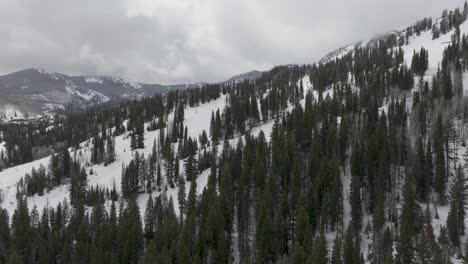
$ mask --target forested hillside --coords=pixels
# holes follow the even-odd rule
[[[468,248],[466,226],[468,144],[468,35],[468,4],[462,8],[444,12],[439,19],[425,18],[402,31],[340,49],[316,64],[279,66],[261,74],[258,79],[211,84],[90,110],[36,123],[2,125],[1,162],[0,263],[305,263],[309,264],[400,263],[468,263]]]

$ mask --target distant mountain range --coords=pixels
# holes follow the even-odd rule
[[[179,89],[185,89],[204,85],[206,83],[168,85],[139,83],[119,78],[104,76],[69,76],[61,73],[51,72],[41,69],[32,68],[5,75],[0,77],[0,121],[8,121],[20,119],[32,119],[46,116],[50,116],[66,108],[77,109],[83,109],[97,105],[144,97]],[[252,71],[242,74],[237,75],[227,80],[237,82],[245,80],[254,80],[260,78],[263,72],[259,71]]]
[[[0,121],[8,121],[14,119],[27,119],[50,115],[68,106],[75,108],[84,108],[110,102],[144,97],[167,92],[170,90],[183,89],[203,85],[203,83],[195,84],[183,84],[171,85],[149,84],[129,81],[121,78],[117,78],[106,76],[70,76],[59,73],[50,72],[40,69],[27,69],[0,77]]]

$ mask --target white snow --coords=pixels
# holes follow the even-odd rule
[[[47,97],[42,94],[33,94],[28,97],[31,98],[33,100],[37,100],[48,101],[46,102],[50,101]]]
[[[468,94],[468,73],[464,72],[466,73],[463,73],[463,90],[464,96],[467,96]]]
[[[127,165],[133,157],[136,151],[130,151],[130,139],[126,133],[115,138],[116,161],[106,167],[102,164],[96,165],[88,165],[87,171],[93,170],[93,175],[88,175],[88,186],[96,186],[112,188],[115,184],[117,191],[120,191],[121,174],[123,165]],[[26,173],[30,173],[33,168],[38,168],[42,165],[47,168],[49,161],[49,156],[45,158],[10,168],[0,172],[0,187],[3,199],[2,206],[12,214],[16,206],[16,184]],[[227,102],[227,95],[222,95],[221,97],[208,103],[191,108],[186,108],[184,116],[184,125],[188,127],[188,136],[197,138],[204,130],[208,132],[209,130],[212,112],[218,110],[223,111]],[[45,206],[55,206],[68,197],[68,189],[66,185],[62,185],[41,196],[36,195],[28,198],[28,203],[31,209],[35,204],[39,210]],[[70,148],[71,157],[76,157],[82,164],[89,164],[91,152],[91,139],[80,144],[80,149],[76,152]],[[146,157],[151,154],[154,140],[158,140],[160,130],[145,132],[145,148],[137,150],[138,152]],[[251,134],[256,137],[262,130],[269,141],[274,122],[269,121],[251,129]],[[201,192],[206,185],[209,173],[209,169],[200,174],[197,180],[198,191]],[[167,196],[173,198],[174,206],[178,208],[177,196],[178,188],[168,188],[166,192]],[[138,200],[141,207],[141,211],[144,212],[145,205],[149,194],[141,194]],[[302,79],[304,83],[304,94],[312,89],[308,76],[304,76]],[[239,138],[230,139],[231,146],[235,146]],[[173,118],[173,112],[167,117],[170,122]],[[154,192],[152,197],[156,197],[161,192]],[[191,183],[187,182],[186,187],[188,192]],[[69,92],[74,92],[73,87],[69,87]],[[305,99],[302,99],[300,103],[304,105]],[[288,111],[292,110],[292,104],[288,109]],[[218,147],[223,148],[222,144]],[[180,165],[183,166],[183,160]]]
[[[108,166],[98,165],[91,165],[87,167],[88,171],[92,169],[94,173],[88,176],[88,185],[112,188],[115,184],[116,189],[120,192],[120,186],[122,166],[127,164],[133,157],[135,152],[130,150],[130,139],[126,133],[115,138],[116,161]],[[414,50],[419,51],[423,46],[429,53],[429,69],[423,80],[429,80],[436,71],[442,59],[444,49],[451,42],[452,31],[433,41],[431,31],[427,31],[418,36],[414,36],[409,39],[409,44],[402,46],[405,62],[410,66]],[[30,173],[33,168],[38,168],[41,164],[46,168],[49,161],[49,156],[42,159],[10,168],[0,172],[0,186],[2,198],[2,207],[6,208],[11,216],[16,206],[16,184],[26,173]],[[186,109],[184,125],[188,127],[189,136],[197,138],[203,130],[209,131],[211,112],[218,110],[222,111],[226,105],[227,99],[225,94],[218,99],[196,107]],[[41,196],[36,195],[28,198],[30,208],[35,205],[40,209],[46,206],[55,206],[69,197],[68,188],[65,184]],[[441,226],[445,226],[448,213],[448,205],[435,208],[431,204],[433,230],[437,236]],[[348,223],[350,219],[350,206],[348,201],[350,180],[348,165],[346,173],[342,173],[343,195],[345,200],[344,205],[344,222]],[[147,157],[151,152],[154,140],[159,138],[160,130],[145,132],[145,148],[137,151]],[[82,164],[89,164],[90,158],[90,141],[81,143],[81,148],[77,153],[71,152],[72,157],[76,156]],[[262,130],[269,141],[274,122],[270,121],[261,124],[250,131],[252,135],[257,136]],[[75,87],[68,85],[65,90],[69,93],[88,100],[96,96],[106,96],[91,90],[85,94],[79,91]],[[178,187],[152,193],[153,197],[159,196],[164,191],[168,198],[172,198],[176,212],[179,213],[178,198],[177,200]],[[315,99],[319,97],[318,91],[314,91],[308,75],[304,75],[298,82],[298,86],[302,82],[305,94],[311,90]],[[197,179],[197,190],[200,194],[206,186],[210,172],[209,169],[202,172]],[[341,49],[336,53],[327,58],[328,61],[338,58],[353,51],[356,45],[350,45]],[[149,194],[139,194],[138,201],[143,215]],[[142,88],[140,84],[121,79],[113,78],[114,82],[124,83],[136,89]],[[7,106],[0,106],[0,110],[5,112],[7,118],[16,112],[15,108]],[[463,73],[464,94],[468,94],[468,73]],[[328,87],[322,94],[323,99],[328,96],[333,97],[333,87]],[[468,33],[468,21],[459,26],[462,32]],[[84,80],[90,82],[102,83],[101,79],[89,77]],[[372,218],[368,215],[364,215],[363,226],[367,225],[368,221],[372,222]],[[336,232],[328,232],[327,239],[331,242],[335,237]],[[228,140],[233,147],[241,137]],[[388,102],[379,108],[380,111],[388,111]],[[464,153],[465,147],[459,147],[459,158]],[[186,193],[188,193],[191,182],[186,183]],[[173,118],[173,112],[167,117],[170,122]],[[415,81],[415,86],[412,91],[417,88],[419,82]],[[4,143],[0,143],[0,152],[4,147]],[[435,219],[435,209],[440,217]],[[369,239],[364,239],[363,244],[369,243]],[[300,103],[304,105],[305,99],[302,99]],[[407,96],[409,104],[412,99]],[[291,110],[293,106],[289,106],[287,110]],[[401,208],[401,204],[397,204],[397,208]],[[466,241],[465,236],[461,241]],[[237,236],[234,232],[233,237]],[[222,144],[218,147],[222,148]]]
[[[114,83],[121,84],[130,88],[137,89],[141,89],[141,87],[142,87],[140,83],[133,81],[120,78],[110,77],[109,77]]]
[[[315,100],[318,100],[319,96],[319,92],[317,90],[313,90],[313,85],[310,81],[310,79],[309,75],[305,75],[298,81],[297,85],[300,86],[301,81],[304,89],[304,98],[305,98],[306,94],[310,91],[312,91],[313,96]],[[328,97],[333,98],[333,88],[334,87],[330,86],[322,92],[322,98],[324,99]],[[305,102],[305,100],[304,99],[302,100],[301,101],[301,105],[304,106]]]
[[[103,82],[101,78],[97,77],[85,77],[85,82],[90,83],[98,83],[102,84]]]
[[[361,44],[359,42],[358,44],[354,44],[348,45],[337,50],[337,51],[330,53],[323,58],[322,58],[320,62],[323,63],[327,63],[341,58],[349,53],[355,51],[353,50]]]
[[[0,154],[5,151],[5,141],[1,141],[3,142],[0,142]],[[3,133],[1,131],[0,133],[0,139],[4,140],[1,138],[3,137]]]
[[[14,119],[23,119],[25,118],[25,114],[21,112],[21,110],[14,105],[8,104],[4,104],[6,105],[0,105],[0,119],[2,119],[5,121],[11,120]]]
[[[58,80],[63,79],[63,75],[59,73],[54,72],[50,72],[44,69],[36,68],[35,70],[40,73],[49,77],[50,78],[55,79],[53,80]]]
[[[78,89],[78,87],[71,85],[66,85],[65,89],[67,93],[73,95],[78,96],[88,101],[92,99],[98,100],[102,102],[106,102],[110,100],[108,97],[98,92],[89,89],[83,88]],[[84,93],[83,90],[87,90]]]
[[[415,35],[409,38],[409,44],[402,46],[404,53],[404,60],[409,67],[411,64],[414,50],[419,52],[422,46],[428,51],[429,57],[429,68],[427,74],[432,75],[436,72],[438,67],[442,60],[443,56],[444,49],[451,43],[451,38],[455,31],[455,28],[449,32],[441,36],[437,39],[432,40],[432,31],[430,30],[421,33],[420,37]],[[460,27],[461,35],[468,34],[468,21],[465,21]]]
[[[88,186],[97,186],[112,188],[115,182],[116,190],[120,191],[122,165],[127,165],[133,157],[135,152],[130,150],[130,138],[125,134],[116,137],[115,141],[116,161],[108,166],[101,164],[87,167],[88,171],[93,170],[93,175],[88,175]],[[30,173],[33,168],[38,168],[42,165],[47,168],[50,157],[45,158],[10,168],[0,172],[0,188],[2,191],[2,207],[6,208],[11,215],[16,207],[16,184],[26,173]],[[212,111],[223,110],[226,104],[226,96],[224,95],[218,99],[194,108],[187,108],[185,112],[185,117],[184,124],[189,128],[188,132],[189,136],[198,138],[203,130],[209,131],[210,120]],[[37,206],[39,210],[45,206],[49,206],[53,207],[68,197],[68,187],[64,184],[41,196],[36,195],[28,198],[29,207]],[[80,144],[81,149],[76,152],[70,149],[71,156],[76,158],[83,164],[89,164],[90,159],[91,145],[90,140]],[[154,140],[159,138],[159,130],[145,133],[145,148],[137,151],[147,157],[151,153]],[[206,186],[209,170],[201,173],[197,180],[198,188],[200,192]],[[139,201],[141,206],[141,211],[144,212],[147,195],[141,195]],[[174,189],[168,188],[167,195],[176,197],[178,189]],[[169,114],[169,120],[172,120],[174,114]],[[175,207],[177,205],[177,199],[173,199]],[[156,197],[159,193],[155,192],[152,197]],[[190,183],[186,183],[186,187],[190,188]]]

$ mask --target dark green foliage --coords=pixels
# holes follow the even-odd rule
[[[397,263],[415,263],[414,255],[415,239],[421,227],[420,225],[422,218],[420,214],[420,209],[416,201],[413,181],[411,177],[407,177],[404,188],[403,193],[404,204],[402,210],[400,222],[400,235],[399,239],[397,243],[397,254],[396,259]]]
[[[459,249],[461,242],[460,237],[465,234],[465,226],[466,206],[467,190],[466,179],[461,167],[459,166],[457,169],[450,191],[451,198],[450,199],[450,207],[447,219],[447,227],[449,236],[453,246]]]
[[[439,194],[440,201],[445,202],[446,179],[447,175],[446,174],[446,165],[445,148],[444,139],[445,135],[442,121],[442,117],[440,114],[437,119],[436,124],[435,130],[433,138],[434,145],[435,163],[434,161],[435,167],[435,184],[434,182],[436,192]]]
[[[140,212],[137,204],[136,203],[135,199],[129,199],[128,206],[127,208],[123,209],[119,212],[118,226],[117,243],[118,263],[135,263],[139,262],[143,252],[143,235],[141,219]]]
[[[460,81],[468,60],[468,38],[457,33],[461,22],[466,19],[467,10],[447,12],[434,26],[432,19],[426,18],[409,27],[401,34],[389,34],[367,45],[358,45],[353,52],[330,61],[312,65],[275,67],[256,80],[207,85],[100,108],[84,113],[76,113],[57,120],[58,125],[46,131],[47,124],[5,127],[4,134],[10,143],[6,144],[5,154],[0,154],[0,167],[8,167],[52,153],[49,167],[34,170],[17,184],[19,202],[10,226],[5,209],[0,212],[0,262],[51,263],[230,263],[235,256],[242,263],[327,263],[339,264],[384,263],[447,263],[457,247],[460,256],[464,226],[465,183],[460,168],[456,176],[450,174],[459,163],[456,149],[461,141],[468,110],[462,97],[463,86]],[[108,165],[116,160],[114,137],[127,131],[131,145],[133,159],[122,165],[121,198],[115,187],[111,190],[98,185],[88,186],[86,172],[68,152],[70,146],[80,156],[78,145],[90,138],[91,163]],[[414,53],[410,68],[404,62],[403,44],[431,29],[435,39],[453,28],[455,33],[432,83],[422,78],[415,84],[415,77],[426,75],[429,55],[424,48]],[[185,125],[185,110],[218,98],[222,95],[227,107],[212,111],[210,128],[193,137],[192,128]],[[24,197],[44,193],[64,183],[69,184],[71,207],[66,203],[42,211],[28,210]],[[446,203],[447,183],[452,180],[449,217],[436,240],[431,222],[432,217],[437,218],[437,206]],[[159,135],[149,156],[145,144],[145,126]],[[257,133],[256,127],[263,122],[274,123],[271,134]],[[333,246],[325,238],[332,233],[337,234]],[[304,93],[309,79],[316,91]],[[199,176],[201,172],[209,174],[206,186],[197,186],[206,182]],[[138,204],[147,196],[146,208],[138,208]],[[421,212],[422,204],[427,207],[424,219]],[[120,209],[115,208],[115,200],[121,203]],[[412,94],[402,93],[416,87]]]
[[[351,175],[350,196],[349,198],[351,206],[351,225],[357,233],[362,229],[362,205],[361,182],[364,177],[362,169],[362,162],[360,154],[363,152],[359,150],[359,145],[355,145],[351,159]]]
[[[427,70],[428,68],[428,59],[429,55],[427,50],[425,50],[423,46],[419,52],[414,51],[411,66],[412,71],[416,74],[422,77]]]

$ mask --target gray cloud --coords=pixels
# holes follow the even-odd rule
[[[118,76],[145,82],[174,83],[223,80],[232,75],[255,69],[267,69],[275,65],[291,63],[314,63],[326,53],[346,44],[371,37],[376,34],[395,29],[400,29],[426,16],[438,16],[444,8],[452,8],[463,4],[463,0],[339,0],[182,0],[85,0],[75,1],[53,0],[0,0],[0,74],[31,67],[38,67],[69,74],[93,74]]]

